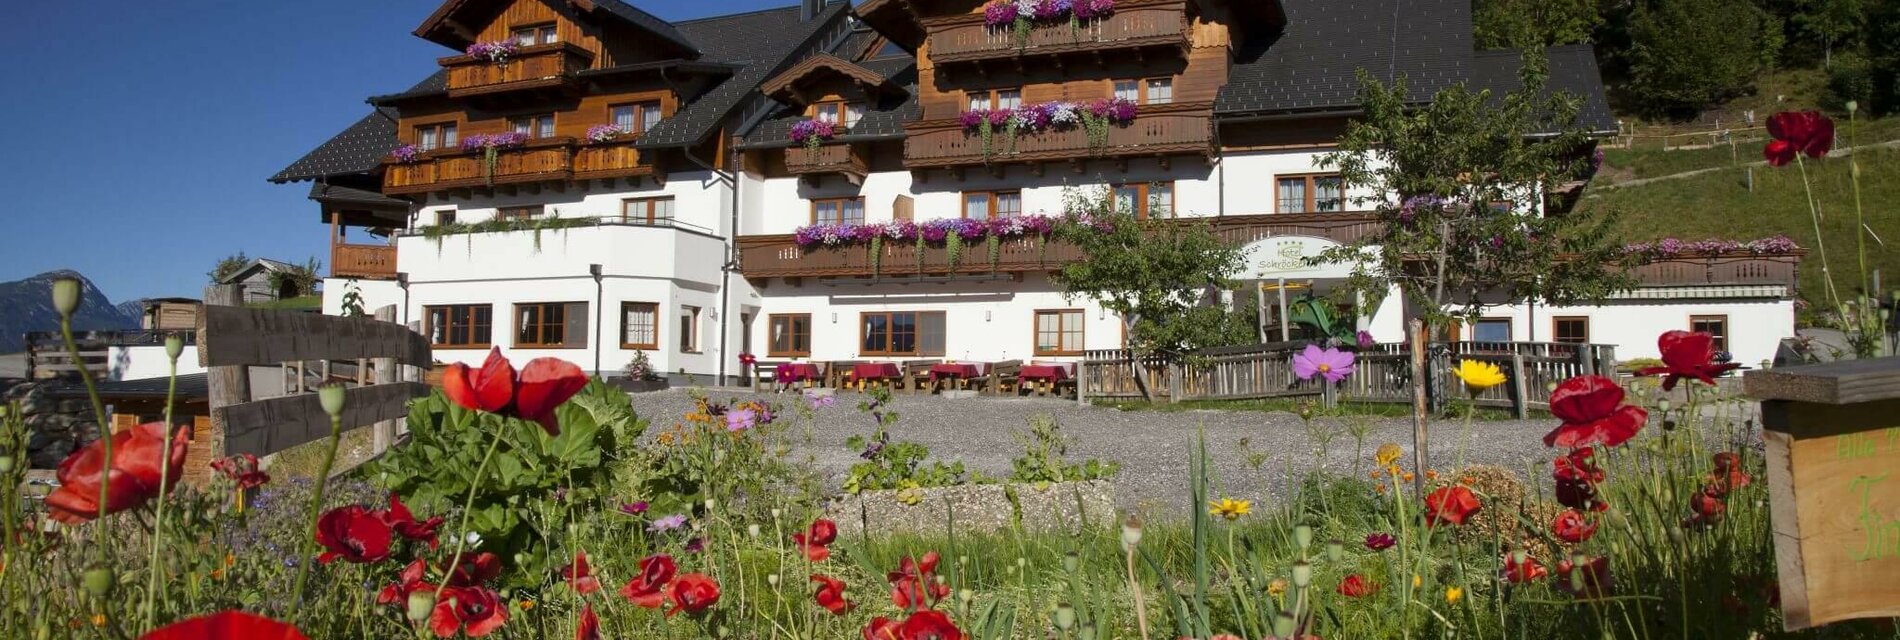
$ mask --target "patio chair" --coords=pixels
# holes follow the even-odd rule
[[[986,388],[994,395],[1001,395],[1006,388],[1013,393],[1017,388],[1019,375],[1022,364],[1022,360],[1007,360],[993,363],[984,366],[983,374],[971,381],[973,387],[980,389]]]
[[[752,377],[752,387],[755,392],[763,391],[768,389],[778,390],[776,374],[778,366],[787,362],[771,361],[758,361],[753,364]]]
[[[821,366],[821,376],[824,381],[824,386],[836,389],[844,389],[846,385],[846,380],[854,366],[862,362],[857,360],[828,361]]]
[[[898,382],[910,393],[915,394],[929,381],[930,369],[933,365],[942,363],[942,359],[904,360],[898,365],[902,376]]]

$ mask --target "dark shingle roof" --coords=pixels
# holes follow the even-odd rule
[[[270,178],[272,182],[282,183],[305,180],[315,180],[335,175],[363,173],[375,170],[386,156],[400,144],[396,136],[395,112],[387,108],[379,108],[358,121]]]
[[[705,61],[743,63],[744,67],[644,134],[636,145],[640,148],[662,148],[692,145],[702,141],[749,96],[756,96],[757,86],[766,78],[795,62],[791,55],[829,27],[849,8],[847,2],[827,6],[824,12],[809,21],[800,21],[801,7],[795,6],[682,22],[675,24],[685,36],[700,44]]]
[[[904,86],[907,93],[900,99],[888,99],[878,104],[868,107],[856,126],[848,133],[835,139],[841,142],[899,138],[905,134],[904,124],[922,117],[917,100],[917,74],[914,59],[906,57],[864,61],[857,64],[884,76],[893,84]],[[744,148],[765,148],[789,146],[791,126],[806,118],[803,109],[785,105],[749,132],[740,146]]]
[[[326,202],[360,204],[365,205],[406,209],[409,205],[408,201],[392,198],[375,191],[354,188],[338,185],[316,182],[312,184],[308,199]]]
[[[1549,74],[1547,89],[1566,92],[1582,100],[1576,125],[1591,133],[1615,132],[1618,128],[1617,121],[1610,109],[1592,47],[1588,45],[1567,45],[1548,48]],[[1522,50],[1504,50],[1479,51],[1474,56],[1472,90],[1490,89],[1496,97],[1517,90],[1521,85],[1518,75],[1522,68]]]
[[[678,30],[675,25],[620,0],[593,0],[599,10],[644,30],[648,31],[669,42],[688,51],[702,51],[693,41]]]
[[[1284,0],[1287,24],[1282,35],[1253,60],[1237,60],[1216,102],[1216,113],[1229,114],[1336,110],[1358,106],[1356,72],[1363,67],[1385,82],[1397,76],[1406,76],[1409,94],[1417,99],[1467,79],[1473,50],[1469,1],[1465,0]]]

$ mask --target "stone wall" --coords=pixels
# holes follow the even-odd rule
[[[27,382],[16,380],[0,380],[0,402],[18,405],[24,415],[28,436],[28,458],[32,468],[50,469],[55,467],[83,442],[89,442],[98,437],[100,430],[89,401],[84,398],[55,399],[47,396],[46,389],[60,382]]]

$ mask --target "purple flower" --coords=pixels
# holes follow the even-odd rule
[[[705,542],[704,537],[694,537],[686,542],[684,546],[684,551],[688,553],[697,553],[703,551]]]
[[[999,26],[1013,23],[1019,15],[1015,5],[1011,0],[994,0],[985,6],[985,23],[990,26]]]
[[[629,503],[625,503],[618,508],[624,514],[637,516],[643,514],[648,510],[649,506],[646,501],[637,501]]]
[[[468,46],[465,50],[465,54],[470,57],[484,59],[491,63],[499,63],[505,61],[519,50],[519,44],[511,39],[501,41],[477,42]]]
[[[838,128],[835,124],[828,121],[814,120],[805,120],[794,124],[791,131],[791,140],[796,143],[804,144],[813,139],[822,140],[830,140],[836,136]]]
[[[675,530],[682,527],[686,524],[687,518],[684,514],[674,514],[654,520],[647,529],[652,532],[661,532]]]
[[[1396,545],[1396,539],[1391,534],[1385,533],[1373,533],[1366,536],[1364,544],[1367,549],[1374,551],[1382,551],[1390,548]]]
[[[728,432],[734,432],[743,431],[756,426],[758,417],[756,412],[750,409],[736,409],[725,414]]]
[[[1344,352],[1334,348],[1327,348],[1323,350],[1318,345],[1308,345],[1301,353],[1293,356],[1293,370],[1297,377],[1303,380],[1310,379],[1317,375],[1321,376],[1328,382],[1340,382],[1354,371],[1354,356],[1349,352]]]
[[[396,148],[391,154],[397,161],[404,163],[409,163],[414,162],[422,151],[418,145],[412,144],[406,144]]]
[[[836,398],[831,395],[820,395],[812,393],[807,393],[806,398],[810,404],[812,410],[816,410],[833,406],[836,402]]]
[[[602,124],[590,127],[586,134],[587,139],[593,142],[602,143],[610,141],[621,135],[631,132],[617,124]]]
[[[1375,337],[1368,331],[1362,330],[1357,332],[1356,337],[1357,346],[1362,350],[1369,349],[1376,345]]]

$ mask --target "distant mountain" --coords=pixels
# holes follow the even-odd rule
[[[71,270],[60,270],[40,274],[22,280],[0,283],[0,353],[10,353],[24,350],[24,334],[33,331],[56,331],[59,327],[59,316],[52,305],[51,286],[54,280],[61,277],[72,277],[80,280],[83,288],[81,303],[73,322],[74,331],[126,330],[139,328],[142,310],[131,303],[115,305],[83,275]]]

